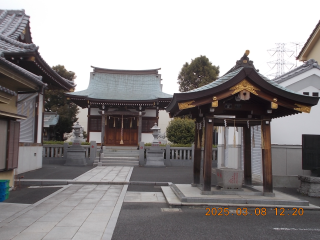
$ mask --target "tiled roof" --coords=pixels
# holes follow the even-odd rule
[[[42,80],[42,76],[38,76],[14,64],[2,57],[0,57],[0,64],[6,65],[6,66],[11,68],[17,71],[25,76],[34,82],[39,85],[46,85]]]
[[[130,100],[153,100],[161,98],[172,98],[172,95],[164,93],[161,90],[160,77],[156,74],[115,74],[96,72],[92,72],[90,78],[90,82],[88,88],[85,90],[72,93],[68,93],[68,95],[79,96],[86,97],[92,99],[115,100]]]
[[[45,69],[43,69],[39,66],[45,73],[57,83],[61,86],[68,89],[70,88],[74,88],[75,86],[74,82],[69,80],[62,77],[53,70],[45,61],[41,56],[38,51],[38,47],[32,43],[28,43],[20,42],[18,38],[24,39],[25,30],[29,25],[29,19],[30,17],[25,14],[24,10],[0,10],[0,56],[2,57],[7,54],[18,53],[33,53],[41,63]]]
[[[0,91],[1,91],[13,96],[17,96],[17,93],[16,92],[4,87],[0,85]]]
[[[314,59],[311,59],[307,61],[302,65],[280,76],[272,80],[279,84],[285,81],[303,73],[311,69],[315,68],[320,70],[320,66],[318,64]]]
[[[24,10],[0,10],[0,31],[1,35],[11,38],[16,40],[23,32],[27,26],[30,17],[26,15],[25,14]]]
[[[305,50],[308,44],[312,38],[314,34],[315,34],[317,30],[320,25],[320,19],[319,21],[312,32],[307,40],[301,50],[296,58],[297,59],[299,59],[300,58],[302,54]]]

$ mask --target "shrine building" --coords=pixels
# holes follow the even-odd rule
[[[88,137],[87,141],[95,141],[99,144],[110,146],[137,146],[139,142],[151,143],[153,138],[150,130],[154,124],[159,122],[159,110],[163,110],[168,105],[173,96],[162,92],[161,76],[157,71],[161,69],[141,70],[122,70],[108,69],[93,67],[93,71],[90,74],[90,80],[88,88],[85,90],[66,94],[70,100],[83,108],[88,108],[88,121],[87,125],[88,133]]]

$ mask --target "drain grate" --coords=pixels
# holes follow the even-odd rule
[[[161,211],[164,212],[182,212],[181,208],[161,208]]]

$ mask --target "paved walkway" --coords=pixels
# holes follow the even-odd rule
[[[0,203],[1,216],[0,221],[0,240],[15,239],[30,239],[34,240],[41,239],[88,239],[92,240],[97,239],[111,239],[121,208],[128,186],[129,185],[100,185],[92,184],[92,182],[107,182],[129,181],[132,171],[132,167],[97,167],[73,180],[91,182],[91,184],[86,185],[80,184],[68,185],[36,203],[31,205],[23,204],[16,204]]]

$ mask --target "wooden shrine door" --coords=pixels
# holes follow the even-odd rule
[[[126,116],[116,115],[114,116],[108,116],[107,122],[107,126],[105,128],[105,144],[111,146],[137,146],[138,142],[138,128],[137,123],[138,125],[137,117],[131,116]],[[123,141],[123,144],[120,144],[121,140]]]

